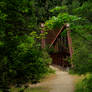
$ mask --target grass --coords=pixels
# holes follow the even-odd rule
[[[11,88],[10,92],[49,92],[49,90],[50,89],[41,87],[38,87],[34,88],[25,88],[27,89],[21,88]]]
[[[11,88],[9,91],[10,92],[49,92],[49,89],[48,88],[40,87],[36,87],[34,88],[25,88],[27,89],[21,88]],[[4,92],[2,91],[0,90],[0,92]],[[8,91],[7,91],[7,92],[8,92]]]

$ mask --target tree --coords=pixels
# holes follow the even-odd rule
[[[47,62],[44,62],[44,60],[43,53],[39,50],[41,49],[39,43],[37,42],[37,38],[40,36],[35,32],[38,32],[39,27],[38,26],[38,19],[39,21],[36,11],[37,13],[37,8],[40,8],[35,6],[38,3],[33,0],[7,0],[1,0],[0,3],[0,88],[4,91],[6,90],[7,92],[7,87],[10,87],[11,84],[21,84],[25,83],[29,81],[33,83],[35,83],[39,81],[42,77],[48,70]],[[36,66],[39,69],[35,69]],[[49,57],[48,55],[47,60]],[[49,60],[50,62],[52,61],[50,60]]]

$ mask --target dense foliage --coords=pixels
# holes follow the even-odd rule
[[[92,40],[91,29],[92,31],[90,23],[88,26],[87,24],[83,26],[79,25],[81,26],[78,25],[76,30],[76,28],[72,28],[76,31],[72,31],[72,35],[73,45],[74,52],[73,57],[74,70],[79,73],[82,74],[80,73],[92,72],[92,68],[91,70],[92,66],[92,60],[91,62],[92,58],[92,51],[91,47],[92,43],[91,38]],[[76,40],[75,38],[76,36]]]
[[[1,88],[4,92],[9,90],[6,89],[12,85],[19,85],[28,82],[35,83],[39,81],[44,75],[44,74],[48,72],[48,64],[52,63],[51,62],[51,60],[48,54],[45,50],[43,51],[41,51],[40,42],[40,34],[39,36],[40,31],[39,24],[43,21],[44,11],[45,8],[40,7],[43,2],[41,0],[40,2],[33,0],[0,0],[0,90]],[[40,13],[36,11],[39,11],[36,9],[39,9]]]

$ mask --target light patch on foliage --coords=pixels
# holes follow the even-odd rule
[[[55,16],[54,16],[45,22],[45,26],[47,30],[48,28],[50,30],[62,27],[62,25],[64,25],[66,23],[70,23],[70,24],[75,21],[80,20],[82,18],[72,15],[67,14],[69,13],[59,13],[57,17]]]
[[[56,11],[67,10],[68,7],[65,5],[63,6],[57,6],[49,11],[52,13]]]

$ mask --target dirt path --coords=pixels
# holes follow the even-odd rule
[[[56,67],[51,66],[53,67],[52,68],[56,70],[56,75],[52,76],[54,77],[49,78],[45,81],[41,83],[35,85],[33,86],[38,86],[36,87],[41,86],[42,86],[46,87],[50,89],[50,92],[74,92],[74,79],[70,74],[69,76],[68,72],[62,71],[63,70]]]

